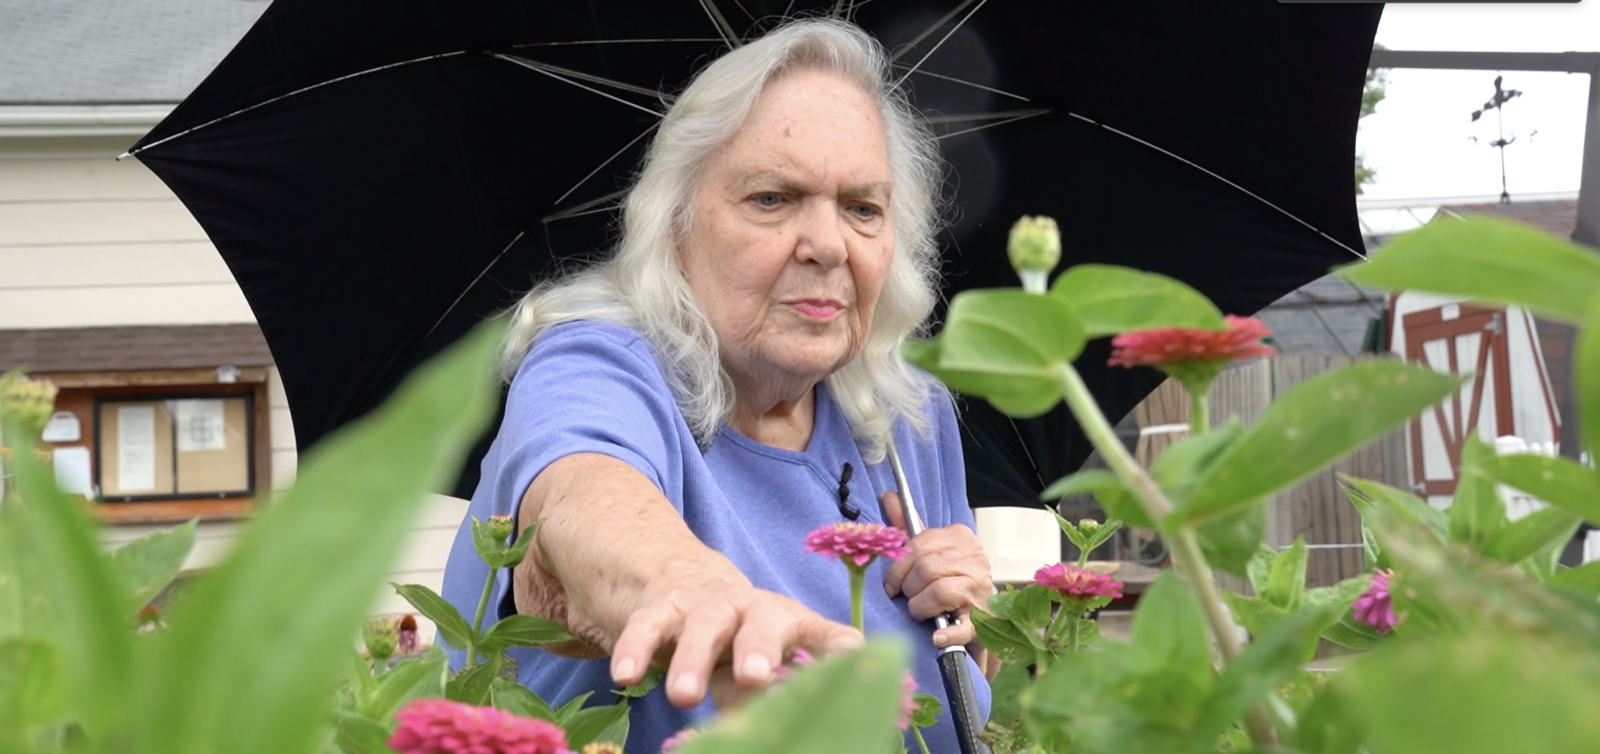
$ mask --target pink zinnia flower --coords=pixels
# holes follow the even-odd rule
[[[401,655],[415,654],[419,649],[418,627],[415,618],[408,613],[399,621],[397,651]]]
[[[1152,366],[1177,379],[1190,389],[1207,386],[1230,361],[1240,361],[1273,356],[1274,350],[1260,341],[1271,334],[1270,329],[1258,319],[1227,315],[1225,319],[1226,329],[1219,331],[1179,328],[1160,328],[1126,333],[1112,338],[1113,352],[1109,361],[1110,366]]]
[[[903,675],[902,684],[902,706],[901,713],[897,721],[898,730],[904,731],[908,729],[919,706],[918,702],[915,696],[918,689],[918,684],[910,671],[906,670]]]
[[[661,754],[674,754],[690,741],[700,734],[700,730],[692,728],[686,728],[663,741],[660,748]]]
[[[1109,575],[1077,568],[1060,563],[1038,569],[1035,574],[1033,583],[1055,590],[1065,599],[1087,599],[1102,597],[1120,598],[1123,583],[1116,581]]]
[[[479,707],[441,699],[418,699],[396,714],[399,726],[387,744],[399,754],[562,754],[567,751],[564,731],[551,723],[517,716],[488,707]]]
[[[1390,582],[1394,574],[1392,570],[1375,568],[1370,586],[1353,604],[1354,617],[1358,620],[1374,627],[1379,635],[1385,635],[1398,623],[1390,592]]]
[[[868,565],[875,557],[882,556],[898,561],[911,552],[905,530],[880,524],[866,524],[843,522],[819,527],[808,534],[805,539],[805,552],[818,553],[837,560],[842,560],[859,568]]]
[[[812,665],[816,659],[806,650],[802,648],[796,648],[790,663],[781,665],[773,671],[773,681],[774,685],[787,681],[794,673],[797,668]]]

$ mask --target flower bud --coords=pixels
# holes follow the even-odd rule
[[[388,658],[394,654],[398,644],[399,638],[398,633],[399,621],[392,618],[374,618],[367,621],[363,629],[363,641],[375,664],[386,662]]]
[[[514,528],[514,524],[510,515],[493,515],[489,517],[487,524],[489,533],[498,541],[502,542],[512,535]]]
[[[54,410],[54,403],[58,388],[48,381],[30,379],[18,373],[9,373],[0,379],[0,423],[17,428],[31,437],[40,433],[48,422]]]
[[[1011,229],[1008,244],[1008,253],[1011,264],[1023,281],[1024,287],[1029,293],[1045,293],[1048,275],[1059,262],[1061,254],[1060,236],[1056,222],[1048,216],[1024,216],[1015,223]]]
[[[1100,527],[1100,523],[1093,519],[1082,519],[1077,525],[1078,530],[1085,535],[1093,535]]]

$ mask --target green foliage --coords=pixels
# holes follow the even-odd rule
[[[1457,489],[1447,513],[1449,539],[1453,541],[1467,543],[1479,548],[1483,547],[1502,529],[1508,525],[1503,501],[1499,498],[1494,480],[1483,465],[1495,457],[1495,450],[1477,438],[1476,431],[1468,435],[1463,444],[1460,462]]]
[[[1075,494],[1093,493],[1097,500],[1110,516],[1127,522],[1131,525],[1139,528],[1154,529],[1156,525],[1139,503],[1114,474],[1104,469],[1087,469],[1062,478],[1051,485],[1039,496],[1041,500],[1048,501]]]
[[[859,651],[823,661],[799,671],[776,690],[749,703],[739,715],[725,718],[682,747],[681,754],[747,754],[751,752],[782,752],[786,754],[882,754],[884,741],[894,735],[894,724],[899,715],[901,674],[906,666],[907,648],[898,642],[875,640]]]
[[[1284,488],[1396,428],[1412,416],[1453,392],[1460,384],[1456,378],[1425,368],[1397,362],[1380,361],[1357,364],[1317,376],[1296,386],[1275,400],[1256,424],[1197,480],[1195,494],[1178,506],[1169,527],[1202,521],[1246,506],[1268,494]]]
[[[67,714],[68,707],[63,672],[66,663],[62,651],[55,643],[37,638],[14,637],[0,640],[0,750],[20,747],[23,741],[37,734],[40,730],[60,721]]]
[[[125,597],[125,612],[130,616],[153,599],[175,579],[194,545],[197,520],[192,520],[168,530],[156,532],[127,543],[110,553],[111,571]]]
[[[1058,382],[1062,368],[1080,353],[1085,341],[1084,330],[1072,308],[1054,297],[1029,294],[1013,290],[980,290],[961,292],[951,302],[945,327],[937,340],[908,342],[902,350],[906,359],[934,375],[959,392],[987,399],[1000,410],[1015,416],[1038,416],[1060,401]]]
[[[1414,290],[1461,296],[1482,301],[1525,306],[1551,317],[1575,323],[1584,322],[1600,282],[1600,257],[1533,227],[1504,219],[1484,217],[1464,219],[1440,219],[1388,242],[1370,261],[1343,268],[1340,273],[1356,282],[1385,288]]]
[[[1087,337],[1094,338],[1137,330],[1164,327],[1222,330],[1225,326],[1222,314],[1209,300],[1189,286],[1169,277],[1111,265],[1087,264],[1073,267],[1057,277],[1049,294],[1069,304],[1078,314]]]

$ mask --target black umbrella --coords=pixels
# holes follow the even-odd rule
[[[1108,262],[1163,272],[1198,287],[1231,313],[1250,313],[1356,255],[1360,242],[1352,187],[1354,136],[1364,74],[1381,6],[1284,4],[1271,0],[1094,4],[1011,0],[782,2],[763,0],[532,2],[525,0],[276,0],[227,58],[171,115],[131,149],[195,214],[240,283],[281,370],[301,449],[378,404],[411,368],[514,300],[535,278],[605,248],[617,200],[666,101],[710,58],[792,14],[845,13],[888,45],[945,147],[957,220],[944,239],[951,289],[1015,285],[1004,251],[1005,231],[1019,214],[1053,214],[1064,228],[1065,263]],[[1065,412],[1016,423],[974,400],[966,407],[970,493],[975,504],[1029,502],[1048,481],[1081,463],[1089,448]],[[1156,374],[1106,369],[1102,342],[1079,365],[1109,415],[1122,416],[1160,380]],[[468,497],[478,477],[474,456],[456,489]]]

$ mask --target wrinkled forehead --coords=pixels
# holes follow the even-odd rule
[[[884,116],[874,95],[843,76],[828,70],[798,71],[769,82],[740,127],[710,158],[720,183],[750,187],[767,186],[765,190],[792,189],[817,190],[826,187],[858,194],[887,194],[892,184]]]

